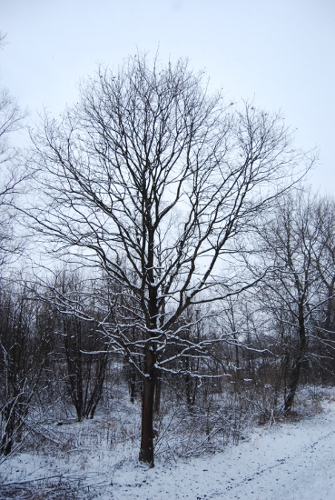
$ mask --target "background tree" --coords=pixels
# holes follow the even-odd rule
[[[9,268],[9,264],[22,248],[21,243],[14,230],[17,215],[14,200],[26,177],[21,168],[18,149],[11,145],[9,137],[22,127],[24,115],[19,108],[16,101],[10,95],[7,89],[0,89],[0,217],[1,221],[0,230],[0,371],[3,383],[0,392],[1,434],[0,453],[6,455],[11,452],[14,442],[22,434],[23,424],[36,388],[37,381],[39,376],[33,368],[31,347],[34,341],[30,338],[33,309],[27,300],[26,288],[15,284],[16,274]],[[2,48],[5,36],[0,32],[0,48]]]
[[[21,441],[27,418],[35,396],[39,388],[39,382],[46,358],[40,354],[45,352],[45,342],[44,331],[38,336],[36,328],[36,305],[28,291],[27,287],[16,285],[0,282],[1,286],[0,291],[0,371],[2,383],[0,393],[0,410],[1,418],[0,429],[1,433],[0,454],[8,455],[12,451],[14,444]]]
[[[201,75],[190,72],[185,61],[160,67],[157,58],[151,66],[146,57],[137,56],[128,60],[118,72],[100,69],[98,76],[82,86],[80,102],[65,112],[61,124],[46,117],[42,127],[33,134],[35,149],[34,164],[41,170],[37,186],[42,203],[28,210],[38,232],[56,245],[59,252],[68,253],[105,272],[117,288],[106,308],[105,320],[100,324],[115,351],[121,353],[136,370],[143,382],[142,429],[140,460],[153,465],[153,410],[157,373],[172,371],[177,359],[210,356],[211,338],[194,339],[183,335],[191,326],[182,317],[190,306],[217,301],[250,285],[244,280],[235,279],[230,257],[238,234],[248,230],[248,224],[293,182],[292,174],[302,157],[292,147],[292,139],[280,116],[266,113],[246,104],[240,109],[225,105],[220,94],[210,95]],[[179,373],[188,373],[184,363],[179,366]]]
[[[320,282],[320,289],[319,296],[320,306],[313,316],[314,330],[314,334],[311,340],[313,344],[315,359],[318,363],[314,368],[314,372],[319,368],[317,376],[318,380],[321,374],[321,380],[325,383],[333,380],[335,372],[335,337],[334,333],[335,329],[335,227],[334,214],[335,206],[334,199],[329,197],[316,198],[314,205],[313,216],[313,223],[318,229],[318,240],[313,250],[313,258]]]
[[[18,240],[14,238],[14,216],[17,213],[13,211],[14,204],[14,199],[27,176],[23,170],[19,155],[18,148],[13,147],[9,141],[9,137],[22,128],[25,115],[20,109],[15,99],[12,97],[7,89],[1,89],[0,92],[0,214],[1,218],[0,237],[0,264],[4,264],[13,257],[13,255],[20,247]],[[0,50],[4,42],[5,36],[0,31]]]
[[[303,366],[307,367],[311,359],[311,348],[310,343],[315,331],[316,319],[329,301],[333,294],[323,294],[323,285],[322,274],[328,273],[326,260],[321,265],[320,253],[325,251],[320,238],[322,223],[316,216],[317,210],[317,201],[301,191],[294,194],[287,195],[277,203],[272,219],[266,218],[259,231],[259,258],[262,262],[261,269],[268,268],[268,274],[260,286],[260,296],[263,303],[262,309],[268,311],[272,320],[270,328],[276,331],[280,338],[281,356],[285,386],[284,403],[283,407],[285,413],[289,412],[292,408],[301,373]]]
[[[99,310],[94,303],[94,295],[90,286],[90,280],[86,281],[77,272],[62,272],[56,274],[55,281],[46,294],[41,298],[51,305],[51,313],[56,319],[53,334],[57,339],[57,351],[52,354],[57,357],[57,362],[62,378],[65,382],[65,388],[75,408],[79,423],[84,418],[93,418],[98,404],[101,399],[108,357],[108,344],[103,336],[99,332]]]

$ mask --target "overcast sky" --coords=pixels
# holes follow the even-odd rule
[[[320,151],[319,162],[311,178],[314,187],[335,196],[335,164],[333,152],[335,141],[335,0],[0,0],[0,30],[7,34],[5,47],[0,53],[1,86],[6,86],[18,99],[21,106],[29,109],[32,118],[45,107],[56,115],[62,112],[64,105],[76,102],[78,94],[78,82],[96,71],[98,63],[104,63],[115,69],[127,55],[145,51],[153,55],[158,51],[161,61],[175,60],[179,57],[188,57],[193,70],[206,69],[213,87],[224,89],[228,100],[254,99],[255,104],[268,110],[281,110],[287,122],[296,132],[296,145],[306,150],[318,147]]]

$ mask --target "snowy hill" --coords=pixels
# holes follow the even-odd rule
[[[223,452],[194,458],[157,458],[155,469],[149,469],[139,464],[136,459],[136,449],[133,454],[119,448],[117,454],[105,451],[96,443],[89,449],[69,449],[61,456],[51,451],[49,455],[36,452],[18,454],[8,458],[0,467],[1,480],[0,499],[77,499],[126,500],[141,499],[145,500],[204,499],[228,499],[268,500],[272,499],[301,500],[330,500],[335,498],[335,397],[330,395],[322,402],[322,412],[298,421],[276,422],[272,425],[259,426],[252,428],[246,438],[237,445],[229,444]],[[91,421],[83,424],[99,426]]]

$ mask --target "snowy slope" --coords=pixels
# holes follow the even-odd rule
[[[132,500],[217,499],[267,500],[274,499],[335,500],[335,402],[333,397],[323,403],[323,412],[297,422],[288,422],[254,428],[246,439],[237,446],[229,445],[224,452],[197,458],[169,460],[157,459],[155,469],[140,466],[135,458],[137,452],[128,455],[105,453],[97,446],[83,453],[68,453],[67,459],[57,459],[36,453],[16,455],[4,462],[0,468],[0,481],[8,486],[0,486],[0,499],[10,498],[59,499],[65,500],[70,499]],[[68,489],[63,487],[67,480]],[[19,486],[19,481],[27,481]]]
[[[136,499],[158,499],[162,500],[183,499],[265,499],[330,500],[335,499],[335,402],[324,404],[324,413],[296,423],[288,423],[256,429],[247,442],[242,442],[237,446],[231,446],[223,453],[187,461],[181,461],[170,465],[158,463],[154,469],[144,470],[139,467],[134,468],[131,463],[115,473],[113,479],[113,485],[105,499],[110,498],[117,500]]]

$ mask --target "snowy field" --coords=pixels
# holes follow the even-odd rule
[[[115,472],[109,498],[120,499],[195,499],[266,499],[328,500],[335,499],[335,402],[325,405],[324,414],[295,423],[287,423],[255,430],[247,442],[242,442],[237,446],[229,446],[225,452],[188,461],[182,461],[171,464],[157,464],[156,468],[150,471],[134,467],[130,464],[124,466]]]
[[[43,453],[39,451],[17,454],[5,460],[0,467],[0,499],[10,498],[35,500],[48,499],[85,499],[118,500],[149,499],[162,500],[185,499],[197,500],[204,499],[262,499],[335,500],[335,395],[333,390],[321,403],[322,411],[297,421],[280,422],[252,427],[238,445],[228,444],[223,452],[190,459],[157,457],[155,468],[149,469],[138,464],[136,459],[137,451],[135,443],[119,445],[117,454],[109,452],[104,447],[98,433],[95,434],[95,440],[88,449],[79,448],[80,436],[74,446],[59,452]],[[98,420],[74,425],[83,430],[85,425],[96,426],[101,431]]]

